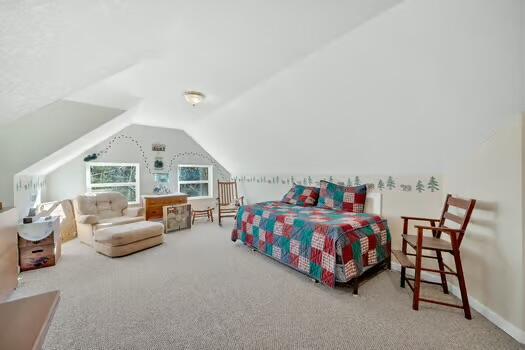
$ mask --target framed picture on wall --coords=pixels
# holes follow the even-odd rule
[[[166,233],[191,228],[191,204],[180,204],[178,205],[163,206],[163,218],[165,230]]]

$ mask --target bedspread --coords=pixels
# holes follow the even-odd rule
[[[275,201],[254,204],[240,207],[231,236],[232,241],[240,240],[249,246],[331,287],[335,287],[335,282],[347,282],[362,273],[365,267],[377,264],[390,256],[391,237],[386,220],[379,216],[361,213],[360,214],[312,207],[302,207]],[[336,265],[343,269],[343,274],[336,274]]]

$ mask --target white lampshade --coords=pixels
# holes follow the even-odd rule
[[[186,101],[194,106],[199,103],[203,100],[205,96],[201,92],[193,91],[186,91],[184,94]]]

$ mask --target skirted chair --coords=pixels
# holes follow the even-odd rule
[[[164,224],[157,222],[145,221],[144,208],[128,208],[128,201],[122,194],[115,192],[106,192],[78,196],[74,202],[78,235],[81,241],[94,247],[97,252],[110,257],[118,257],[131,254],[163,243],[164,239]]]
[[[230,182],[225,182],[217,181],[218,187],[218,196],[217,200],[218,204],[218,217],[219,225],[222,225],[222,217],[236,217],[237,212],[240,206],[243,205],[243,196],[238,197],[237,185],[236,181]]]

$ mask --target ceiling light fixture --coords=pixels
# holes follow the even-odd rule
[[[187,91],[184,93],[184,97],[186,101],[194,106],[198,104],[203,100],[205,96],[203,93],[195,91]]]

